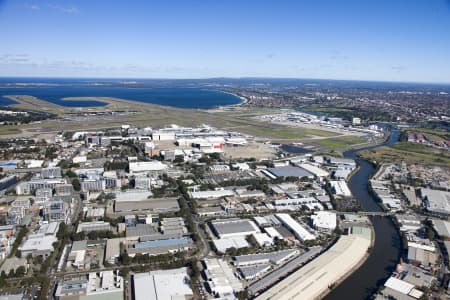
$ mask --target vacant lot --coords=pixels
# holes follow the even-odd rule
[[[398,142],[392,146],[386,147],[381,147],[376,149],[363,151],[361,154],[362,157],[378,162],[397,162],[404,161],[409,164],[418,163],[425,163],[433,165],[450,165],[450,151],[443,149],[438,149],[424,145],[404,142]]]
[[[412,128],[408,128],[404,130],[406,134],[411,133],[420,133],[424,134],[427,138],[428,139],[439,141],[448,140],[450,140],[450,132],[445,130],[426,128],[421,128],[416,127]]]

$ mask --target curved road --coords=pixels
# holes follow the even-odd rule
[[[390,218],[382,217],[371,217],[375,232],[375,243],[369,257],[358,270],[352,274],[325,297],[328,300],[353,299],[369,299],[377,289],[388,278],[398,262],[401,254],[401,242],[399,234],[396,228]],[[364,211],[371,212],[378,212],[382,211],[373,196],[369,194],[368,187],[368,180],[375,170],[374,166],[367,161],[358,157],[357,153],[362,150],[371,149],[386,145],[392,145],[398,141],[400,134],[399,130],[393,129],[388,141],[381,145],[373,146],[357,150],[349,150],[344,153],[344,157],[355,159],[359,165],[359,170],[352,177],[349,182],[349,186],[355,198],[359,200]]]

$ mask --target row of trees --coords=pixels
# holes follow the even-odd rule
[[[4,114],[0,114],[0,122],[1,122],[8,125],[27,124],[31,122],[34,122],[49,119],[54,118],[57,116],[54,114],[42,112],[28,111],[16,109],[17,108],[8,107],[7,111],[26,112],[26,114],[18,114],[12,115]]]
[[[19,257],[21,256],[20,251],[18,251],[18,248],[27,234],[28,233],[28,229],[24,226],[23,228],[22,226],[17,235],[12,247],[9,257],[13,257],[15,255]]]

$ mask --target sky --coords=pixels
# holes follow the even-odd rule
[[[122,1],[84,0],[41,0],[37,1],[0,0],[0,76],[39,77],[109,77],[132,78],[199,78],[222,77],[279,77],[450,83],[450,0],[308,0],[201,0]]]

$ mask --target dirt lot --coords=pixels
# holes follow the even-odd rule
[[[257,159],[268,158],[273,157],[276,152],[276,149],[267,144],[250,141],[247,146],[240,146],[236,147],[230,146],[225,146],[223,149],[226,158],[230,158],[230,157],[235,159],[240,158],[249,158],[253,157]]]

